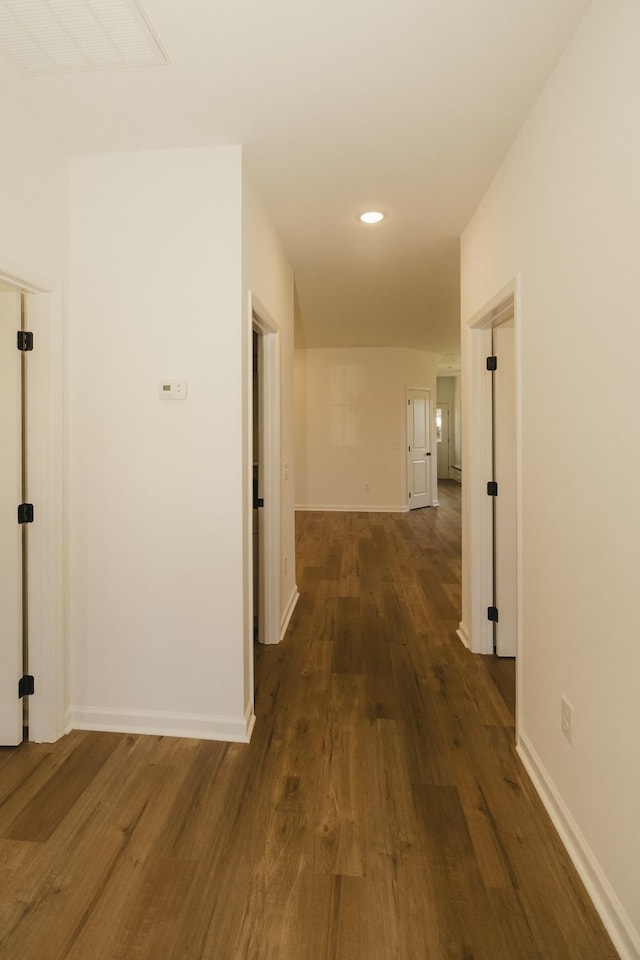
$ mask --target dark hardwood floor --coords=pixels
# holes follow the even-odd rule
[[[298,582],[302,594],[285,641],[277,647],[256,649],[257,723],[251,745],[76,732],[55,744],[0,751],[0,960],[388,960],[612,960],[616,955],[514,751],[513,680],[494,682],[489,660],[469,655],[455,635],[460,616],[459,487],[444,484],[440,506],[402,515],[308,513],[297,516]]]

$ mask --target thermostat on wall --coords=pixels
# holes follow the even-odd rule
[[[172,379],[161,381],[159,390],[161,399],[174,400],[183,400],[187,398],[187,380],[176,380]]]

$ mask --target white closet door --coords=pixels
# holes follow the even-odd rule
[[[407,427],[408,463],[407,463],[409,504],[410,510],[431,505],[430,416],[430,391],[423,389],[409,389],[407,395]]]

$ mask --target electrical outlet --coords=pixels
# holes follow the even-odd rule
[[[561,731],[571,745],[573,743],[573,708],[569,701],[563,695],[561,698]]]
[[[369,483],[365,483],[364,486],[364,490],[365,492],[369,492]]]

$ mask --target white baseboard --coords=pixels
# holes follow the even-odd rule
[[[288,626],[300,596],[297,585],[294,585],[287,607],[282,617],[280,633],[280,640],[284,639]]]
[[[432,506],[436,507],[440,505],[439,498],[438,500],[437,498],[432,501]]]
[[[301,512],[346,512],[369,513],[404,513],[409,512],[408,506],[401,506],[395,505],[391,506],[369,505],[296,505],[295,510]]]
[[[254,704],[252,700],[246,707],[245,714],[246,741],[239,741],[242,742],[250,742],[256,720],[256,717],[254,711]]]
[[[72,706],[69,715],[69,729],[153,735],[213,740],[229,742],[249,742],[255,721],[251,703],[244,717],[226,717],[192,714],[179,714],[164,712],[130,710],[122,711],[99,708]]]
[[[470,650],[470,640],[467,628],[462,620],[459,624],[458,630],[456,632],[461,641],[466,648]]]
[[[524,733],[520,730],[517,751],[595,907],[622,960],[640,960],[640,936],[633,926],[607,879],[598,862],[532,745]]]

